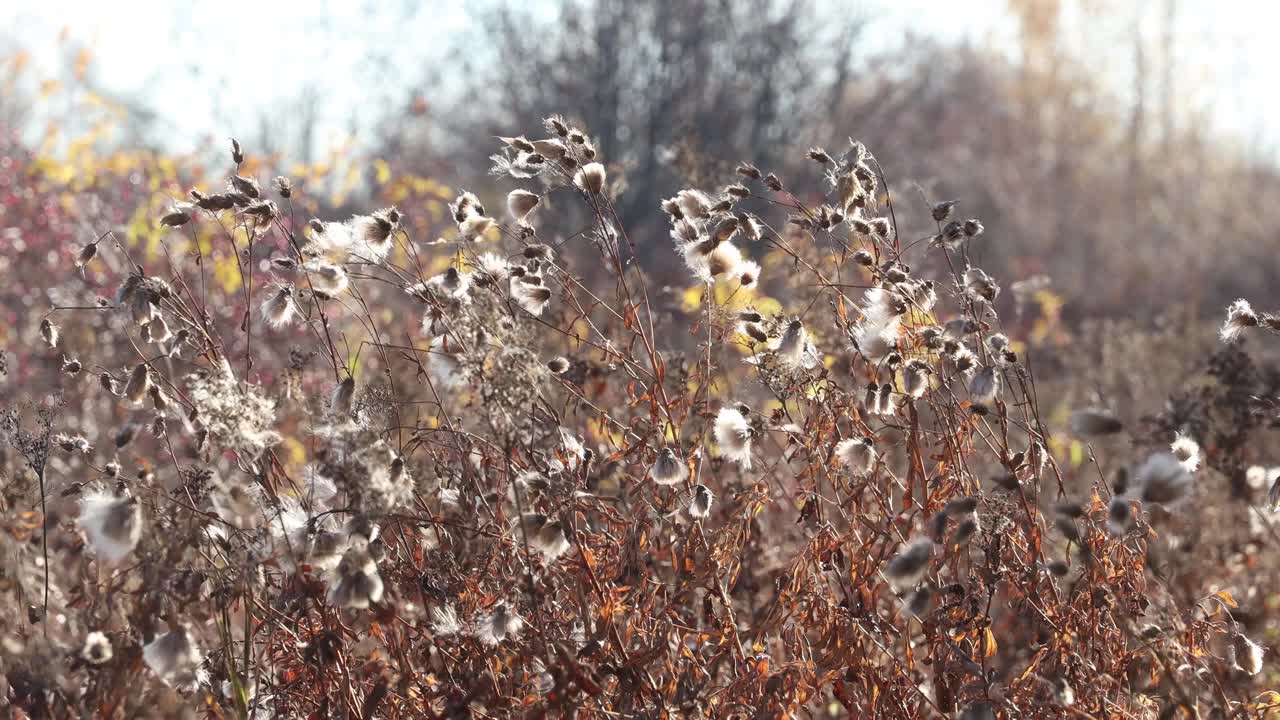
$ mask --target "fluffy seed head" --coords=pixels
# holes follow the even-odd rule
[[[201,667],[204,659],[203,654],[186,628],[180,627],[170,632],[159,636],[143,647],[143,658],[147,666],[164,682],[171,687],[188,691],[194,690],[206,680],[206,673]]]
[[[1235,342],[1246,328],[1257,327],[1261,321],[1247,300],[1238,299],[1228,307],[1227,318],[1220,331],[1221,340],[1225,343]]]
[[[606,172],[604,166],[597,162],[592,162],[582,166],[574,176],[574,184],[580,189],[588,193],[597,194],[603,191],[606,180]]]
[[[696,519],[704,518],[708,516],[714,500],[714,495],[706,485],[698,484],[693,488],[693,492],[686,511],[691,518]]]
[[[93,631],[86,636],[85,643],[81,651],[81,658],[93,665],[101,665],[110,661],[113,656],[113,648],[105,634],[99,631]]]
[[[1173,455],[1189,473],[1194,473],[1199,468],[1200,460],[1200,447],[1196,441],[1183,433],[1178,432],[1170,446]]]
[[[1175,505],[1190,494],[1195,478],[1182,461],[1174,454],[1163,452],[1152,453],[1138,468],[1133,475],[1134,484],[1143,502],[1152,503],[1168,506]]]
[[[753,431],[747,419],[737,407],[727,407],[721,409],[716,418],[714,434],[723,456],[738,463],[744,469],[751,469],[751,459]]]
[[[678,457],[673,449],[665,446],[659,453],[649,472],[650,477],[659,485],[673,485],[684,481],[688,474],[687,465]]]
[[[1233,634],[1231,647],[1233,663],[1240,670],[1250,675],[1257,675],[1262,669],[1265,650],[1261,645],[1254,642],[1242,633]]]
[[[869,437],[844,439],[835,446],[835,455],[841,465],[847,468],[853,473],[859,475],[864,475],[869,472],[874,465],[875,459],[875,454],[873,442]]]
[[[119,497],[105,490],[90,492],[82,498],[78,522],[95,553],[109,563],[117,563],[132,551],[141,537],[142,523],[140,509],[136,500],[128,496]]]
[[[934,543],[929,538],[921,536],[912,541],[886,565],[884,571],[885,575],[896,589],[910,588],[916,585],[924,575],[931,561],[934,549]]]
[[[527,219],[540,202],[540,198],[536,193],[521,189],[511,190],[507,197],[507,209],[512,219],[521,224],[526,223]]]

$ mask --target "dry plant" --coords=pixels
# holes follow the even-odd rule
[[[1000,320],[1016,293],[969,260],[985,229],[952,201],[901,202],[871,151],[854,141],[837,152],[808,150],[822,192],[793,191],[783,179],[744,162],[722,188],[687,189],[661,202],[675,252],[695,282],[691,316],[671,310],[673,290],[654,286],[637,260],[637,244],[614,212],[618,180],[585,131],[553,116],[539,139],[502,137],[492,169],[517,185],[498,203],[463,191],[449,209],[455,229],[440,239],[410,237],[404,209],[384,208],[340,222],[295,218],[291,182],[241,176],[242,148],[223,192],[193,193],[159,218],[171,231],[150,253],[107,232],[81,248],[56,305],[23,325],[60,391],[6,409],[1,588],[5,598],[2,680],[15,717],[609,717],[1158,718],[1265,717],[1280,696],[1263,693],[1265,639],[1236,614],[1244,601],[1265,618],[1266,588],[1239,600],[1225,587],[1237,571],[1178,559],[1199,508],[1230,502],[1214,489],[1246,440],[1223,439],[1275,422],[1274,391],[1235,343],[1220,351],[1221,389],[1176,403],[1141,435],[1106,405],[1081,406],[1070,419],[1073,434],[1098,440],[1081,466],[1060,465],[1040,409],[1033,358]],[[1278,324],[1242,302],[1232,306],[1222,339]],[[235,294],[218,294],[207,268],[230,258],[241,279]],[[903,238],[898,214],[926,212],[937,232]],[[113,296],[97,298],[82,270],[96,265],[112,278]],[[586,208],[586,227],[554,227],[566,207]],[[1199,553],[1219,541],[1196,533]]]

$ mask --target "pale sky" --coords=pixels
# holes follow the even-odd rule
[[[59,35],[65,31],[72,42],[87,44],[94,53],[93,76],[107,91],[140,101],[157,112],[166,148],[189,152],[246,124],[256,125],[259,110],[296,99],[306,87],[322,89],[318,145],[324,148],[366,127],[366,88],[389,75],[417,79],[425,68],[445,64],[444,50],[476,20],[473,10],[494,0],[420,0],[314,0],[306,3],[235,0],[172,2],[45,0],[37,3],[0,2],[0,51],[22,48],[33,54],[37,72],[54,73],[59,64]],[[1210,110],[1214,124],[1241,144],[1258,144],[1272,157],[1280,143],[1280,94],[1274,91],[1273,73],[1280,61],[1272,30],[1280,25],[1280,2],[1253,0],[1063,0],[1066,6],[1089,5],[1088,13],[1074,12],[1065,21],[1082,45],[1116,44],[1111,56],[1099,55],[1098,73],[1127,73],[1131,51],[1125,47],[1135,4],[1153,15],[1142,31],[1156,37],[1160,29],[1154,18],[1172,1],[1181,17],[1175,36],[1179,68],[1177,93]],[[1012,46],[1017,27],[1007,12],[1007,0],[814,0],[875,17],[874,44],[902,42],[908,34],[967,40],[998,48]],[[1117,37],[1113,40],[1082,32],[1098,25],[1095,16]],[[372,55],[390,58],[391,67],[374,66]],[[1128,82],[1116,74],[1119,88]],[[237,130],[246,135],[257,127]]]

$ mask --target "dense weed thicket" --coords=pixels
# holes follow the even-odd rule
[[[344,220],[310,219],[303,190],[284,177],[258,177],[237,143],[228,177],[155,215],[164,232],[148,243],[107,228],[46,250],[64,261],[61,276],[40,278],[49,307],[12,297],[3,415],[0,683],[16,717],[574,717],[1195,718],[1264,717],[1280,704],[1268,668],[1276,563],[1260,553],[1278,534],[1262,499],[1280,472],[1257,463],[1256,443],[1276,427],[1280,374],[1244,353],[1239,336],[1278,331],[1280,318],[1234,303],[1214,349],[1182,364],[1157,336],[1099,328],[1096,345],[1049,358],[1058,383],[1086,386],[1068,419],[1041,412],[1037,351],[1021,337],[1023,309],[1046,279],[993,277],[970,259],[1000,231],[964,214],[964,203],[895,192],[880,163],[861,143],[808,151],[813,176],[792,182],[746,163],[719,184],[649,201],[667,219],[671,238],[630,236],[613,209],[621,181],[584,130],[552,117],[540,133],[500,139],[493,171],[512,185],[505,198],[452,192],[443,238],[421,235],[423,207],[412,199]],[[637,246],[659,243],[684,263],[692,289],[657,286],[637,260]],[[908,214],[937,225],[924,237],[902,237],[898,220]],[[25,260],[17,249],[0,269],[15,275]],[[556,221],[587,214],[585,228]]]

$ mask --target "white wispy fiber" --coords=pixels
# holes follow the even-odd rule
[[[681,482],[688,477],[688,469],[686,465],[669,446],[660,451],[657,458],[650,469],[649,474],[655,483],[663,485],[673,485]]]
[[[509,638],[514,638],[519,635],[523,627],[523,619],[505,602],[499,602],[490,614],[481,619],[475,629],[475,636],[487,645],[496,645]]]
[[[541,316],[544,310],[550,301],[552,296],[551,290],[541,283],[529,282],[530,278],[528,276],[519,278],[512,278],[510,282],[510,290],[512,298],[516,301],[519,306],[534,316]]]
[[[184,626],[158,637],[143,647],[143,657],[146,664],[164,683],[174,688],[189,692],[194,690],[207,681],[207,675],[202,666],[204,658],[201,650]]]
[[[1193,439],[1179,431],[1170,446],[1172,453],[1187,471],[1193,473],[1198,470],[1201,459],[1201,452],[1199,444]]]
[[[597,162],[592,162],[582,166],[574,176],[574,184],[579,188],[588,193],[597,194],[603,191],[606,180],[606,171],[603,165]]]
[[[863,319],[852,330],[852,339],[856,348],[870,363],[879,364],[896,345],[901,317],[900,307],[891,293],[881,288],[873,288],[866,291],[862,308]]]
[[[705,518],[709,515],[714,499],[714,493],[705,485],[699,484],[694,487],[689,503],[686,508],[686,512],[694,520]]]
[[[281,286],[264,301],[261,306],[261,313],[264,321],[272,328],[278,329],[292,324],[297,317],[297,307],[293,297],[292,287]]]
[[[434,634],[443,637],[455,635],[462,630],[462,625],[458,617],[457,612],[453,605],[447,603],[443,605],[432,607],[429,612],[431,619],[431,627]]]
[[[844,439],[835,446],[835,454],[841,465],[857,475],[864,475],[870,471],[874,464],[876,458],[873,443],[869,437]]]
[[[1172,453],[1158,452],[1150,455],[1135,471],[1133,477],[1135,487],[1142,501],[1168,506],[1175,505],[1190,495],[1195,478],[1180,459]]]
[[[400,213],[394,208],[386,208],[367,215],[359,215],[352,217],[348,223],[354,243],[351,249],[352,256],[360,260],[377,262],[386,258],[394,245],[393,233],[399,227]]]
[[[374,560],[364,548],[356,547],[347,551],[340,562],[330,581],[328,599],[330,603],[339,607],[351,609],[366,609],[371,605],[381,601],[384,590],[384,585]]]
[[[99,489],[87,493],[81,498],[78,522],[85,534],[90,546],[97,555],[109,563],[118,563],[134,549],[141,538],[142,520],[139,506],[135,498],[127,496],[118,496],[107,490]]]
[[[916,585],[923,577],[928,568],[933,555],[934,543],[927,537],[919,537],[909,543],[906,548],[886,564],[884,571],[885,575],[896,589],[910,588]]]
[[[348,288],[349,282],[348,274],[344,268],[335,264],[318,260],[310,260],[304,266],[312,288],[316,291],[331,296],[336,296]]]
[[[724,407],[719,412],[715,421],[714,432],[717,443],[723,456],[737,463],[744,469],[750,469],[752,462],[751,456],[752,448],[752,429],[747,419],[737,407]]]
[[[1258,326],[1260,322],[1258,316],[1246,299],[1237,299],[1228,307],[1226,320],[1220,330],[1220,338],[1225,343],[1231,343],[1238,339],[1242,332],[1247,328]]]
[[[190,375],[187,379],[187,396],[205,427],[227,447],[255,459],[266,449],[279,443],[282,437],[274,430],[276,407],[275,402],[264,395],[260,389],[250,384],[237,382],[225,360],[222,368]]]
[[[809,335],[802,322],[798,319],[789,322],[775,346],[774,350],[780,364],[789,369],[810,369],[816,366],[820,360],[816,349],[810,339]]]
[[[101,665],[110,661],[113,656],[113,648],[105,634],[99,631],[94,631],[87,635],[81,651],[81,658],[92,665]]]

